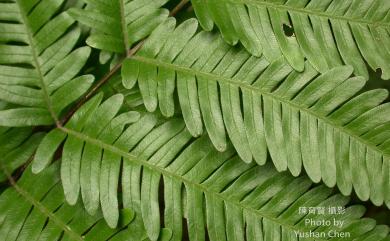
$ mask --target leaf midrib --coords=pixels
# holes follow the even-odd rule
[[[2,164],[0,164],[0,168],[3,169],[4,172],[13,188],[14,188],[16,192],[20,194],[24,199],[30,203],[42,213],[43,215],[47,217],[51,220],[66,233],[75,240],[82,241],[84,240],[79,234],[75,232],[65,223],[52,212],[45,207],[40,201],[35,199],[29,192],[25,190],[16,183],[12,177],[11,177]]]
[[[84,240],[80,235],[73,231],[70,227],[54,214],[38,201],[27,192],[26,191],[15,184],[13,186],[18,193],[20,194],[35,207],[44,215],[50,219],[51,220],[66,233],[71,237],[75,239],[76,240],[82,241]]]
[[[38,75],[38,78],[40,82],[41,88],[43,92],[43,97],[46,103],[46,107],[47,107],[49,111],[51,116],[56,123],[58,123],[58,119],[53,109],[51,100],[46,87],[43,74],[38,60],[38,55],[34,47],[33,34],[28,26],[27,22],[27,17],[24,12],[19,2],[21,0],[17,0],[16,3],[17,4],[19,9],[20,9],[20,14],[22,18],[22,23],[24,26],[27,34],[28,40],[28,46],[30,47],[31,53],[33,58],[34,66],[33,66],[36,71]]]
[[[270,8],[288,10],[286,11],[293,12],[302,13],[308,15],[313,15],[323,17],[325,17],[329,19],[337,19],[349,22],[361,23],[366,24],[377,26],[382,26],[389,27],[390,23],[385,22],[381,21],[373,21],[362,19],[360,19],[349,17],[338,15],[333,15],[328,13],[317,11],[312,10],[308,10],[304,8],[299,8],[283,4],[279,4],[271,2],[262,1],[248,0],[223,0],[234,4],[248,4],[264,6]]]
[[[369,148],[379,153],[385,157],[390,156],[374,144],[369,142],[343,126],[338,125],[336,122],[329,119],[324,116],[320,115],[308,108],[299,105],[295,103],[290,100],[280,97],[272,93],[266,92],[259,88],[253,87],[252,85],[239,81],[229,78],[221,76],[211,73],[204,72],[186,67],[181,66],[181,65],[163,62],[159,60],[141,56],[136,55],[131,57],[131,59],[145,63],[170,69],[176,71],[180,71],[184,73],[191,74],[197,76],[201,76],[208,81],[225,82],[243,89],[254,90],[260,95],[268,96],[276,100],[300,111],[303,111],[323,122],[342,133],[344,133],[362,143]]]
[[[151,170],[152,171],[157,172],[164,176],[169,176],[176,179],[185,184],[188,184],[193,186],[200,190],[204,193],[208,193],[215,196],[223,201],[231,203],[243,209],[256,214],[262,218],[268,219],[276,224],[281,226],[291,231],[306,232],[307,230],[302,229],[298,227],[287,223],[283,223],[280,219],[275,218],[261,212],[260,210],[248,207],[236,200],[229,198],[214,190],[210,189],[203,185],[192,181],[182,176],[150,163],[146,160],[141,159],[136,156],[110,144],[108,144],[100,140],[92,138],[82,133],[63,127],[59,127],[57,128],[69,135],[71,135],[79,139],[101,148],[109,151],[123,157],[131,162],[138,164]],[[315,239],[318,241],[325,241],[327,240],[321,239]]]

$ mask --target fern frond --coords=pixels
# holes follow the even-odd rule
[[[70,137],[64,146],[64,152],[61,163],[61,174],[67,201],[72,204],[76,204],[79,194],[79,190],[81,186],[82,196],[88,212],[92,214],[96,213],[99,207],[99,175],[100,171],[109,171],[102,168],[100,162],[95,162],[101,155],[101,150],[90,144],[84,146],[83,141]],[[123,128],[128,124],[139,120],[139,112],[127,112],[113,119],[120,109],[123,101],[123,96],[116,95],[99,106],[103,96],[100,94],[81,108],[70,120],[65,127],[76,131],[81,131],[81,130],[92,137],[99,137],[112,142],[116,140],[121,133]],[[62,142],[66,138],[67,134],[59,129],[55,129],[48,134],[43,140],[38,149],[34,159],[33,171],[38,172],[45,168],[50,162],[55,151]],[[118,216],[118,212],[102,212],[106,215],[112,217],[109,223],[112,227],[116,226]],[[108,205],[104,203],[105,207],[113,204]],[[110,202],[115,202],[115,200],[110,200]],[[81,157],[83,160],[82,165],[81,163]]]
[[[129,210],[120,210],[120,219],[118,227],[114,229],[109,228],[100,214],[91,216],[85,212],[80,202],[73,206],[68,205],[65,201],[59,177],[59,163],[57,162],[38,175],[33,175],[30,168],[25,171],[21,179],[10,188],[0,195],[0,239],[6,241],[14,240],[27,241],[33,241],[37,240],[46,241],[51,241],[56,240],[67,241],[86,240],[84,241],[109,240],[123,240],[138,241],[147,239],[146,233],[140,228],[139,217],[135,217],[135,213]],[[162,230],[162,236],[166,238],[160,240],[169,240],[171,233],[167,230]]]
[[[194,140],[181,119],[162,120],[154,114],[148,113],[136,118],[135,113],[129,112],[117,113],[123,97],[119,95],[114,95],[101,103],[101,96],[97,96],[81,108],[69,122],[69,126],[55,130],[48,134],[39,147],[32,166],[33,172],[39,172],[47,165],[60,143],[64,141],[62,153],[61,178],[67,200],[75,204],[81,188],[82,199],[88,211],[93,211],[100,204],[104,216],[110,227],[116,227],[119,215],[119,201],[117,191],[121,179],[121,197],[123,207],[141,212],[148,235],[151,240],[158,240],[160,230],[160,206],[164,207],[164,226],[172,230],[173,234],[172,240],[182,240],[182,217],[186,218],[190,240],[205,240],[206,227],[211,240],[263,240],[288,240],[295,237],[295,232],[322,229],[326,232],[334,227],[305,226],[302,220],[313,216],[298,213],[299,206],[345,206],[349,199],[340,195],[332,195],[332,191],[324,186],[313,187],[311,181],[305,177],[295,178],[287,173],[279,173],[269,165],[263,167],[242,162],[231,147],[222,153],[215,150],[206,136]],[[365,211],[359,206],[350,206],[342,217],[346,224],[342,229],[350,232],[354,240],[363,240],[373,234],[380,241],[388,235],[388,227],[375,226],[375,221],[361,217]],[[163,197],[159,191],[161,180],[164,185]],[[324,215],[324,219],[332,219],[332,215]],[[58,144],[49,147],[49,142]],[[116,109],[107,111],[108,106]],[[97,119],[101,123],[96,126]]]
[[[83,47],[73,50],[81,32],[76,28],[71,28],[75,21],[65,12],[57,13],[63,4],[65,0],[43,1],[29,1],[17,0],[17,1],[0,2],[0,99],[18,105],[13,108],[0,111],[0,126],[20,126],[49,125],[57,122],[62,110],[88,90],[93,81],[93,76],[85,75],[77,77],[90,55],[90,47]]]
[[[358,94],[366,82],[362,77],[351,77],[352,68],[345,66],[333,68],[320,75],[307,61],[303,72],[297,72],[282,58],[270,63],[263,57],[254,57],[241,48],[228,46],[218,35],[205,32],[196,33],[197,21],[192,19],[187,21],[175,28],[175,21],[170,19],[153,32],[143,47],[136,55],[125,61],[122,72],[124,86],[130,88],[138,83],[147,111],[155,111],[158,106],[164,116],[172,116],[174,112],[174,95],[176,90],[186,126],[194,137],[201,135],[204,126],[214,145],[219,151],[224,151],[227,145],[226,131],[240,157],[247,163],[254,159],[260,165],[265,163],[268,150],[278,171],[288,170],[295,176],[299,175],[303,166],[310,178],[315,182],[323,181],[328,187],[338,186],[343,194],[349,195],[353,187],[361,200],[371,199],[377,206],[386,201],[390,203],[389,167],[390,157],[390,103],[380,104],[388,97],[388,92],[383,89],[372,90]]]
[[[89,5],[84,9],[71,9],[70,14],[80,22],[86,25],[92,29],[90,36],[86,40],[87,44],[91,47],[107,51],[119,53],[124,53],[129,50],[129,46],[147,36],[163,21],[168,17],[168,10],[160,8],[169,0],[115,0],[111,1],[91,0],[84,0]]]
[[[233,45],[240,41],[250,53],[256,56],[264,55],[268,61],[273,62],[281,56],[285,57],[287,61],[295,70],[300,71],[304,70],[304,58],[307,58],[311,65],[319,72],[324,72],[344,63],[354,67],[354,73],[368,79],[368,73],[365,60],[373,70],[381,69],[383,79],[390,79],[390,37],[389,33],[390,27],[390,5],[388,0],[367,1],[361,0],[356,1],[350,0],[339,1],[335,0],[305,0],[293,1],[283,0],[277,1],[255,0],[191,0],[197,16],[203,28],[209,31],[213,29],[213,23],[217,25],[221,32],[225,41]]]

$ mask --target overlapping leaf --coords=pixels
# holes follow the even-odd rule
[[[12,108],[0,111],[0,126],[18,126],[49,125],[56,122],[62,110],[85,93],[92,83],[94,76],[87,75],[76,77],[88,59],[90,52],[90,47],[83,47],[73,50],[80,34],[78,29],[72,27],[74,20],[65,12],[57,14],[65,0],[44,1],[26,1],[19,0],[15,1],[0,2],[0,99],[17,105]]]
[[[278,173],[271,165],[259,166],[242,162],[231,147],[222,153],[215,150],[206,135],[194,140],[180,119],[161,120],[154,114],[143,114],[138,120],[127,117],[135,113],[127,112],[116,114],[117,110],[107,111],[106,106],[119,106],[122,99],[121,95],[115,95],[101,103],[101,96],[97,96],[80,109],[70,121],[69,126],[52,131],[45,139],[38,149],[33,165],[33,172],[41,171],[58,147],[47,143],[59,143],[65,140],[62,152],[61,178],[67,200],[72,202],[77,199],[80,187],[84,203],[89,211],[94,203],[100,204],[105,218],[111,227],[116,226],[119,215],[118,204],[122,199],[123,207],[141,212],[148,235],[151,240],[157,240],[163,225],[173,231],[172,240],[182,240],[183,229],[182,218],[186,217],[189,240],[205,240],[206,230],[211,240],[230,240],[234,241],[247,240],[296,240],[296,232],[306,232],[310,230],[321,230],[326,233],[331,229],[348,232],[354,240],[365,240],[369,238],[384,240],[388,235],[388,226],[375,226],[375,221],[362,217],[365,208],[358,206],[347,207],[345,215],[337,216],[346,223],[342,228],[304,225],[304,218],[313,218],[312,214],[299,214],[299,207],[305,206],[314,207],[345,206],[349,199],[340,195],[333,195],[331,190],[323,186],[314,187],[309,179],[305,177],[295,178],[287,173]],[[98,119],[102,126],[91,133],[90,128],[95,121],[91,119]],[[96,201],[88,191],[99,192]],[[323,215],[326,221],[335,217],[331,215]],[[121,200],[116,192],[121,184]],[[159,190],[161,182],[163,183],[163,195]],[[164,224],[161,223],[160,211],[162,211]],[[88,172],[83,172],[84,166],[88,166]]]
[[[224,151],[227,145],[226,132],[239,155],[247,163],[253,159],[260,165],[265,163],[268,150],[278,171],[288,170],[295,176],[299,175],[303,167],[310,178],[315,182],[323,181],[326,185],[332,187],[337,185],[343,194],[349,195],[353,187],[361,200],[371,199],[376,205],[381,205],[384,201],[390,204],[390,131],[390,103],[381,104],[389,94],[383,88],[360,93],[365,83],[364,78],[351,76],[353,69],[347,66],[335,67],[321,74],[306,61],[304,71],[296,72],[282,57],[270,63],[264,58],[253,57],[242,48],[229,46],[217,35],[204,32],[196,33],[197,21],[192,19],[187,21],[175,28],[175,21],[171,18],[154,31],[141,50],[125,62],[122,69],[124,87],[130,88],[138,83],[147,111],[154,111],[159,107],[163,115],[170,117],[174,112],[176,91],[186,125],[193,137],[201,135],[204,126],[214,145],[219,151]]]
[[[142,228],[139,218],[134,219],[135,213],[129,210],[120,210],[120,221],[118,227],[114,229],[109,228],[100,214],[92,216],[86,213],[80,203],[71,206],[65,202],[63,191],[59,178],[59,163],[57,162],[38,175],[33,175],[29,167],[19,181],[12,187],[6,190],[0,197],[0,239],[6,241],[16,240],[20,241],[45,240],[49,241],[58,240],[64,241],[87,240],[93,241],[114,240],[120,241],[125,240],[133,241],[148,240],[145,232]],[[165,239],[160,240],[169,240],[170,233],[167,229],[162,232]]]
[[[0,168],[0,182],[3,182],[7,180],[7,177],[3,169],[4,169],[9,173],[13,173],[17,169],[26,163],[30,159],[37,147],[43,137],[43,133],[39,132],[34,133],[32,128],[30,127],[15,128],[3,127],[0,126],[0,164],[3,168]],[[9,108],[9,104],[4,102],[0,101],[0,110]]]
[[[7,171],[7,172],[11,173],[18,168],[28,161],[33,154],[43,136],[43,133],[32,133],[31,128],[8,128],[0,127],[0,154],[1,158],[0,163]],[[0,182],[4,182],[7,178],[5,174],[0,168]]]
[[[168,10],[160,8],[169,0],[115,0],[111,1],[93,0],[84,0],[89,5],[84,9],[72,9],[70,13],[80,22],[92,28],[91,34],[87,39],[87,44],[95,48],[118,53],[123,53],[129,50],[129,46],[150,34],[150,32],[164,20],[166,19],[169,13]]]
[[[107,84],[102,87],[102,92],[103,92],[105,96],[112,96],[116,94],[121,93],[124,97],[124,106],[125,106],[129,109],[144,112],[146,111],[143,102],[141,94],[138,88],[134,88],[130,90],[126,89],[123,85],[122,83],[122,79],[119,73],[117,75],[113,76]]]
[[[319,72],[324,72],[343,63],[353,66],[355,74],[368,78],[368,73],[365,62],[374,70],[381,69],[383,79],[390,79],[390,33],[390,5],[388,0],[289,0],[268,1],[264,0],[191,0],[197,16],[203,28],[207,30],[213,29],[213,23],[217,25],[226,41],[233,45],[240,41],[250,53],[256,56],[264,55],[268,61],[272,62],[283,55],[291,66],[298,71],[302,71],[304,67],[304,58],[307,58],[311,65]]]

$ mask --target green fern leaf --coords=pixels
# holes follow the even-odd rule
[[[365,62],[374,70],[381,69],[383,79],[390,79],[390,37],[389,33],[390,21],[389,13],[390,5],[388,0],[367,1],[361,0],[357,1],[349,0],[342,1],[332,0],[300,0],[296,1],[286,0],[275,1],[255,0],[191,0],[197,16],[203,28],[210,31],[215,23],[222,33],[224,40],[233,45],[240,41],[250,53],[256,56],[264,55],[269,62],[274,61],[283,55],[287,61],[295,70],[300,71],[304,70],[304,58],[307,58],[311,65],[319,72],[324,72],[344,63],[353,66],[355,74],[368,79],[368,73]]]
[[[138,216],[133,212],[127,209],[120,210],[120,214],[118,227],[114,229],[109,228],[100,214],[93,216],[88,215],[79,202],[75,205],[71,206],[65,202],[63,192],[59,178],[59,163],[57,161],[39,175],[33,175],[29,167],[24,173],[22,177],[17,183],[13,183],[13,187],[6,190],[0,197],[0,238],[5,241],[14,240],[26,241],[35,240],[50,241],[55,240],[68,241],[83,240],[87,241],[106,240],[124,240],[124,237],[130,241],[148,240],[146,234],[142,226],[142,222]],[[159,239],[169,241],[171,233],[168,229],[161,230],[163,239]]]
[[[43,136],[43,133],[32,133],[31,128],[7,128],[1,127],[0,132],[0,149],[1,163],[7,172],[11,173],[18,168],[28,161],[33,154],[41,140]],[[6,181],[7,178],[4,172],[1,169],[0,174],[0,182]]]
[[[363,201],[370,199],[375,205],[390,204],[390,104],[382,102],[389,96],[386,90],[363,90],[368,74],[365,61],[372,69],[380,68],[385,79],[390,77],[388,62],[389,5],[385,1],[281,0],[273,1],[251,0],[191,0],[202,27],[210,31],[216,23],[223,35],[198,30],[198,20],[190,19],[176,26],[176,21],[167,15],[174,15],[189,2],[182,0],[170,14],[163,7],[169,0],[0,0],[0,173],[0,181],[9,180],[10,188],[0,187],[0,240],[114,240],[154,241],[205,240],[240,241],[335,240],[331,235],[339,231],[348,235],[346,240],[367,241],[390,241],[389,228],[366,216],[364,206],[347,204],[353,189]],[[90,47],[79,47],[80,30],[75,23],[75,19],[91,28],[83,33],[89,46],[98,49],[100,65],[85,67],[91,51]],[[345,211],[337,216],[329,213],[321,215],[300,211],[305,207],[317,209],[336,208]],[[83,71],[104,76],[87,95],[94,78]],[[344,196],[329,188],[337,185]],[[68,106],[84,95],[73,109]],[[30,126],[53,125],[52,129]],[[329,225],[311,221],[320,218]],[[105,94],[94,94],[101,86]],[[334,220],[343,221],[341,226],[334,225]],[[180,19],[188,17],[189,12],[181,15]],[[240,41],[245,47],[234,46]],[[309,236],[314,232],[322,237]],[[123,63],[122,74],[117,73]],[[41,130],[49,130],[44,137]],[[87,63],[97,63],[96,58]],[[110,67],[109,74],[102,73]],[[19,180],[19,170],[24,172]],[[322,181],[325,185],[312,184]]]
[[[129,109],[140,112],[146,112],[142,98],[142,96],[138,88],[133,88],[130,90],[126,89],[123,85],[121,76],[118,72],[118,74],[114,75],[110,80],[104,87],[103,85],[102,92],[103,92],[105,96],[112,96],[119,93],[123,94],[124,98],[124,106]]]
[[[54,130],[48,135],[39,147],[32,166],[33,172],[40,172],[46,165],[47,157],[52,157],[58,146],[63,141],[61,169],[61,178],[67,201],[75,202],[81,189],[82,199],[88,211],[95,211],[91,204],[95,202],[101,207],[103,215],[110,227],[117,227],[119,212],[118,188],[121,183],[121,197],[123,207],[141,213],[148,237],[152,240],[157,240],[162,226],[172,230],[172,241],[182,240],[183,225],[182,218],[186,218],[189,237],[190,241],[205,240],[206,227],[211,240],[288,240],[295,237],[296,233],[318,229],[327,232],[334,227],[305,226],[303,218],[312,218],[312,214],[299,214],[298,209],[302,206],[345,206],[349,199],[341,195],[332,195],[332,191],[324,186],[313,186],[311,181],[305,177],[296,178],[286,173],[279,173],[268,164],[262,167],[242,162],[229,145],[224,153],[214,149],[206,135],[194,140],[181,119],[162,120],[154,114],[146,113],[138,117],[132,112],[116,113],[123,98],[121,95],[115,95],[102,102],[100,96],[96,96],[80,109],[70,121],[68,126]],[[346,224],[340,231],[348,231],[354,240],[365,240],[368,236],[383,240],[388,236],[388,226],[375,226],[375,220],[361,218],[365,210],[360,206],[349,206],[342,218]],[[54,135],[62,135],[61,141],[55,141],[59,144],[49,150],[46,144],[55,142]],[[98,128],[91,131],[96,119],[102,120]],[[160,181],[164,184],[163,194],[159,193]],[[162,207],[164,226],[161,222],[160,201]],[[105,111],[107,106],[115,106],[115,110]],[[96,195],[88,195],[89,190],[100,193]],[[324,215],[327,221],[334,217]],[[88,169],[85,173],[83,167]]]
[[[147,111],[155,111],[158,106],[164,116],[172,116],[174,112],[174,94],[176,90],[186,126],[194,137],[201,135],[204,126],[214,145],[219,151],[224,151],[227,145],[226,132],[239,155],[247,163],[253,159],[260,165],[265,163],[268,150],[278,171],[289,170],[295,177],[300,174],[303,167],[313,182],[323,181],[328,187],[338,186],[344,195],[349,195],[353,187],[359,198],[363,200],[371,199],[377,206],[390,201],[389,177],[390,147],[389,139],[390,103],[380,104],[388,97],[388,92],[382,89],[372,90],[358,94],[366,82],[362,77],[351,77],[353,69],[347,66],[335,67],[321,74],[306,61],[304,72],[296,72],[282,57],[270,63],[263,57],[259,58],[252,56],[243,49],[226,45],[218,35],[204,32],[196,33],[197,21],[192,19],[187,21],[175,28],[175,21],[170,19],[154,31],[141,50],[134,56],[125,61],[122,69],[123,83],[125,87],[130,88],[138,83]]]
[[[43,137],[43,133],[35,133],[33,134],[31,128],[8,128],[0,127],[0,146],[1,164],[6,171],[6,172],[11,173],[24,164],[29,160],[38,146]],[[4,171],[0,169],[0,182],[3,182],[7,180],[7,176],[6,176]]]
[[[0,163],[3,166],[0,169],[0,182],[4,182],[8,179],[4,170],[8,173],[13,173],[17,169],[26,163],[31,157],[36,149],[42,138],[44,134],[41,132],[33,132],[32,127],[14,128],[4,127],[0,126],[0,154],[1,158]],[[0,101],[0,110],[7,109],[10,105],[7,103]]]
[[[75,21],[65,12],[56,14],[65,0],[43,1],[27,1],[17,0],[17,1],[0,2],[0,99],[18,105],[13,108],[0,111],[0,126],[19,126],[50,125],[56,122],[63,109],[76,100],[89,89],[93,81],[93,76],[85,75],[77,77],[90,55],[90,47],[83,47],[73,50],[80,35],[80,31],[76,28],[71,28]]]
[[[71,9],[70,14],[76,19],[82,23],[93,29],[86,41],[88,45],[94,48],[119,53],[123,53],[127,51],[131,45],[147,36],[157,26],[166,19],[169,13],[168,10],[160,8],[169,0],[116,0],[112,1],[90,0],[85,0],[89,7],[83,9]]]

